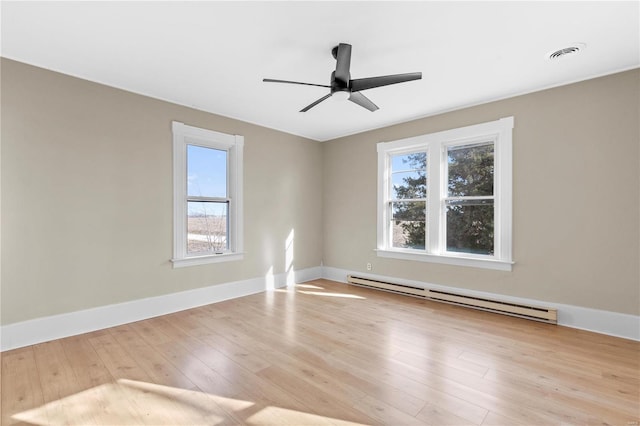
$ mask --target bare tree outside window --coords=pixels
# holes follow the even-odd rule
[[[190,253],[205,252],[221,252],[228,249],[227,229],[228,217],[228,204],[224,203],[188,202],[187,242],[188,244],[187,250]]]
[[[228,155],[227,151],[194,145],[187,145],[187,253],[220,253],[228,250],[229,204],[227,182],[227,159]]]

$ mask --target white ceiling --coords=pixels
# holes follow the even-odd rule
[[[322,141],[471,105],[600,76],[640,66],[640,2],[560,2],[365,2],[18,2],[2,1],[1,56],[96,82]],[[381,108],[373,113],[350,102],[325,101],[304,114],[297,111],[329,92],[326,88],[261,82],[264,77],[327,84],[336,63],[329,51],[340,42],[352,44],[351,78],[421,71],[424,79],[362,92]],[[548,53],[577,43],[587,44],[580,53],[552,61],[547,59]]]

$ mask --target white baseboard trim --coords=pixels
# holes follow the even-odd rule
[[[492,298],[518,303],[549,306],[558,309],[558,324],[569,327],[640,341],[640,317],[632,315],[581,307],[506,296],[378,275],[370,274],[324,266],[319,266],[287,273],[227,283],[191,290],[90,309],[45,317],[7,325],[0,327],[0,351],[4,351],[129,323],[239,297],[262,292],[272,287],[277,288],[283,287],[292,281],[299,283],[321,278],[338,282],[345,283],[349,274],[385,281],[454,292],[456,291],[473,296]]]
[[[295,283],[301,283],[314,280],[319,279],[323,277],[323,269],[321,266],[313,267],[305,269],[294,271],[295,279]]]
[[[508,302],[530,305],[539,305],[557,309],[558,313],[558,325],[634,340],[640,341],[640,316],[633,315],[576,306],[508,296],[441,285],[359,272],[324,266],[322,270],[322,277],[329,280],[346,283],[348,275],[352,274],[360,277],[420,287],[446,291],[484,298],[502,300]]]
[[[322,273],[322,278],[329,280],[343,283],[347,283],[347,275],[352,274],[356,274],[359,276],[365,276],[358,272],[358,273],[345,270],[333,267],[323,266]],[[369,276],[374,277],[373,275],[369,274]]]
[[[322,267],[313,267],[306,269],[258,278],[227,283],[175,293],[62,314],[44,317],[17,323],[10,324],[0,327],[0,351],[5,351],[48,341],[103,329],[218,302],[261,292],[271,288],[278,288],[286,286],[292,280],[297,283],[322,278]]]

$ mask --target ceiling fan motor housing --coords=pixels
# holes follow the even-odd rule
[[[336,46],[332,48],[331,55],[332,53],[333,58],[337,60],[337,55],[339,47],[339,45],[336,45]]]
[[[350,93],[351,91],[349,87],[348,86],[348,82],[343,82],[335,78],[335,71],[333,71],[331,75],[331,94],[342,91]]]

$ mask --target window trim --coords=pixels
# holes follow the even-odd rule
[[[513,263],[512,256],[512,130],[514,126],[514,117],[508,117],[493,121],[389,142],[377,143],[378,159],[377,245],[376,253],[380,257],[428,262],[510,271]],[[441,167],[448,146],[490,141],[494,142],[494,159],[495,251],[494,256],[447,252],[443,241],[445,222],[442,218],[443,201],[446,195],[446,167]],[[424,251],[411,249],[392,248],[389,242],[389,231],[386,227],[390,217],[386,206],[390,193],[390,155],[415,152],[422,151],[427,152],[427,170],[434,171],[428,175],[426,221],[427,237]]]
[[[173,256],[172,260],[173,268],[239,260],[243,260],[243,158],[244,136],[232,135],[186,125],[180,122],[172,121],[173,139],[173,225],[174,229]],[[195,145],[215,149],[227,151],[227,178],[229,207],[228,220],[228,239],[229,249],[222,253],[190,254],[187,251],[187,178],[187,145]]]

